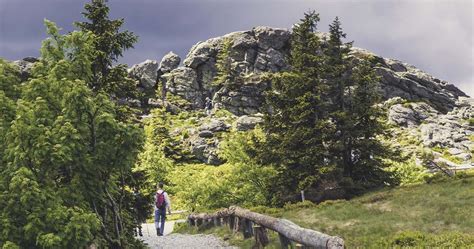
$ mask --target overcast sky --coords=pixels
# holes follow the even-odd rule
[[[247,30],[259,25],[288,28],[300,19],[305,11],[313,9],[320,13],[321,21],[318,28],[322,31],[328,31],[327,26],[335,16],[339,16],[349,39],[355,41],[355,45],[372,51],[382,56],[401,60],[414,65],[434,76],[454,84],[470,95],[474,96],[474,55],[473,0],[331,0],[148,0],[109,0],[112,18],[125,17],[125,28],[136,33],[139,37],[139,41],[133,50],[127,51],[121,62],[129,64],[135,64],[148,59],[158,60],[169,51],[173,51],[184,58],[190,47],[198,41],[240,30]],[[30,56],[38,56],[41,42],[45,37],[44,18],[54,21],[65,31],[73,30],[72,21],[82,20],[81,11],[86,0],[0,0],[0,57],[12,60]]]

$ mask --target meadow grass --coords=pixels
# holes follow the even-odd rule
[[[314,204],[307,202],[287,205],[283,208],[277,209],[273,208],[269,209],[262,207],[252,208],[256,211],[274,216],[288,219],[303,227],[344,238],[347,248],[414,247],[445,247],[468,248],[474,247],[474,175],[472,171],[461,178],[438,180],[429,184],[422,184],[378,190],[350,200],[327,201],[319,204]],[[194,233],[213,233],[227,240],[230,244],[249,249],[253,244],[253,239],[244,240],[240,234],[234,234],[227,228],[213,228],[207,229],[187,228],[183,227],[180,231]],[[274,233],[269,233],[272,242],[268,248],[278,248],[278,236]]]

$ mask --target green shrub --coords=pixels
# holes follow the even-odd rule
[[[7,241],[2,247],[2,249],[20,249],[20,247],[14,243],[9,241]]]
[[[452,248],[457,248],[461,247],[472,246],[474,242],[474,235],[455,232],[450,232],[439,234],[431,234],[423,233],[419,231],[403,231],[393,237],[389,243],[389,247],[416,247],[431,248],[435,247]]]
[[[467,121],[469,125],[470,126],[474,126],[474,118],[469,118]]]
[[[175,200],[178,206],[202,211],[212,209],[227,207],[231,205],[252,206],[259,205],[266,205],[269,198],[269,184],[275,173],[272,167],[258,165],[253,158],[248,154],[248,150],[254,146],[254,140],[264,135],[258,129],[247,132],[238,132],[234,131],[226,134],[221,143],[219,149],[219,155],[226,163],[219,166],[213,166],[201,164],[184,164],[177,166],[168,174],[167,181],[172,184],[171,191],[174,195]]]
[[[399,180],[401,185],[406,185],[420,183],[424,182],[424,179],[432,174],[426,172],[426,168],[422,166],[417,165],[415,161],[415,157],[413,157],[407,161],[401,162],[397,162],[391,161],[390,166],[387,170],[393,173]]]
[[[448,181],[452,179],[451,177],[442,172],[438,172],[433,174],[425,176],[424,179],[425,183],[431,184],[433,183],[437,183],[444,182]]]
[[[391,244],[392,246],[411,247],[415,246],[420,243],[420,242],[425,240],[425,237],[423,233],[416,231],[404,231],[392,238]]]
[[[305,208],[309,208],[316,207],[317,204],[314,203],[310,201],[305,200],[305,201],[293,203],[286,203],[283,208],[286,210],[291,210]]]

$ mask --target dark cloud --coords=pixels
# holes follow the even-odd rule
[[[365,48],[383,56],[401,60],[457,85],[472,96],[474,95],[473,56],[474,51],[473,6],[472,0],[387,0],[383,1],[369,0],[350,1],[306,0],[236,0],[109,0],[112,18],[125,18],[126,22],[125,28],[134,32],[140,36],[140,40],[134,49],[126,52],[122,62],[132,64],[148,59],[159,59],[166,53],[171,50],[184,57],[191,46],[199,41],[238,30],[244,30],[261,25],[288,28],[302,17],[303,12],[314,8],[321,16],[320,30],[326,31],[328,25],[336,15],[342,19],[344,29],[350,40],[354,40],[356,46]],[[54,21],[66,31],[73,29],[72,22],[83,19],[80,13],[86,0],[0,0],[0,56],[9,59],[16,59],[30,55],[37,56],[41,40],[45,38],[43,22],[44,17]]]

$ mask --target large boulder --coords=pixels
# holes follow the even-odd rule
[[[219,142],[219,140],[215,138],[206,138],[198,136],[194,136],[189,139],[190,143],[190,148],[191,152],[195,157],[198,161],[211,165],[218,165],[223,162],[218,158],[217,153],[217,149]]]
[[[178,67],[181,61],[181,58],[176,54],[171,51],[163,57],[160,63],[158,70],[162,73],[167,73]]]
[[[250,116],[245,115],[241,116],[236,120],[235,125],[236,130],[241,131],[245,131],[250,130],[255,128],[255,126],[263,122],[263,118],[259,116]]]
[[[139,86],[143,87],[145,89],[152,89],[156,86],[157,74],[158,66],[158,62],[154,60],[147,60],[143,62],[132,66],[128,71],[130,77],[135,79],[139,81]]]
[[[218,134],[222,132],[227,132],[231,126],[223,119],[212,118],[210,119],[205,118],[197,120],[200,125],[195,128],[191,128],[186,132],[191,135],[182,141],[183,144],[187,144],[189,146],[191,154],[200,162],[212,165],[218,165],[224,163],[218,158],[217,154],[219,143],[221,142],[220,137]]]
[[[197,108],[204,106],[205,96],[205,92],[202,87],[197,80],[197,75],[196,71],[188,67],[178,67],[170,72],[163,75],[160,77],[164,80],[167,90],[171,93],[191,102],[193,106]]]
[[[425,146],[432,147],[453,148],[467,152],[474,148],[474,142],[469,139],[474,133],[474,128],[464,119],[459,119],[459,112],[465,109],[456,107],[450,112],[446,114],[442,114],[429,118],[418,127],[420,128],[422,141]],[[470,107],[474,109],[474,105]],[[452,150],[453,152],[458,150]]]
[[[210,120],[210,121],[203,124],[199,127],[199,130],[202,131],[218,132],[225,131],[229,130],[229,129],[231,126],[224,121],[220,119],[214,119],[214,118]]]
[[[21,81],[26,81],[29,77],[31,73],[34,63],[38,61],[38,59],[34,57],[25,57],[25,58],[13,62],[13,64],[17,65],[20,71],[20,77]]]
[[[419,103],[414,103],[396,104],[391,106],[388,111],[388,117],[389,123],[395,124],[400,126],[409,127],[413,127],[418,125],[427,118],[432,117],[439,115],[439,113],[429,105],[423,102],[417,102]]]

